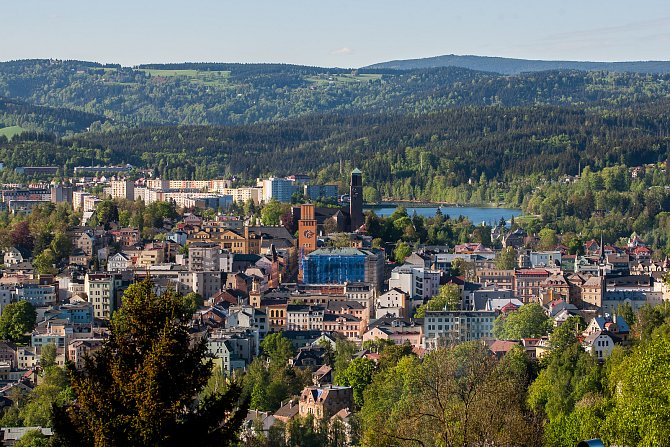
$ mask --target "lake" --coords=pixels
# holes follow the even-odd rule
[[[468,218],[475,224],[485,223],[492,224],[498,223],[501,217],[507,221],[522,214],[521,209],[488,207],[467,207],[441,206],[440,209],[443,214],[452,218],[463,216]],[[432,217],[437,213],[438,206],[412,206],[406,203],[405,207],[410,218],[415,210],[418,215],[425,217]],[[383,204],[374,206],[365,206],[364,210],[373,210],[379,217],[386,217],[393,213],[397,208],[397,204]]]

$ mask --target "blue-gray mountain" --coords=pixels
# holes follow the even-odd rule
[[[670,61],[644,61],[610,62],[570,61],[534,60],[497,57],[452,54],[446,55],[416,59],[398,60],[383,62],[364,67],[364,69],[385,70],[409,70],[450,67],[455,67],[502,74],[512,75],[530,72],[557,70],[601,71],[616,72],[662,74],[670,73]]]

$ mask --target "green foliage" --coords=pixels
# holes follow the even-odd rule
[[[529,389],[528,404],[535,411],[539,411],[547,415],[550,421],[562,415],[566,415],[573,411],[576,403],[589,393],[597,393],[600,389],[600,371],[596,361],[577,344],[573,344],[562,350],[552,353],[547,367],[541,371],[537,378],[531,385]]]
[[[62,232],[58,231],[54,235],[52,240],[50,244],[50,248],[55,258],[59,260],[66,258],[71,254],[72,248],[72,244],[71,239],[67,235]]]
[[[397,263],[403,263],[405,259],[412,254],[412,247],[407,243],[403,241],[399,241],[396,246],[393,252],[393,257]]]
[[[187,309],[187,313],[190,313],[191,315],[196,312],[199,307],[204,305],[204,300],[202,296],[197,293],[193,292],[189,292],[182,298]]]
[[[40,356],[40,366],[43,368],[47,368],[55,366],[56,362],[57,350],[55,343],[50,343],[52,344],[47,344],[42,346]]]
[[[39,274],[56,274],[56,268],[54,267],[56,262],[56,257],[51,249],[46,249],[43,251],[33,259],[33,265]]]
[[[288,366],[288,359],[294,356],[295,351],[290,341],[279,332],[266,335],[260,346],[264,357],[255,358],[249,366],[243,380],[244,391],[251,399],[250,408],[265,411],[276,411],[286,400],[299,393],[311,382],[311,370]]]
[[[7,340],[18,341],[23,339],[25,334],[34,328],[36,321],[36,312],[34,307],[28,301],[20,301],[6,305],[0,317],[0,338]]]
[[[558,243],[558,239],[557,232],[554,230],[546,227],[539,231],[539,238],[538,248],[542,250],[551,250],[555,249]]]
[[[366,358],[356,358],[350,362],[346,369],[338,371],[335,377],[335,382],[341,386],[350,386],[353,388],[354,400],[355,405],[359,408],[363,406],[364,400],[363,393],[366,387],[371,383],[375,369],[375,362]]]
[[[381,195],[377,189],[371,186],[364,186],[363,191],[363,202],[370,204],[380,203],[382,199]]]
[[[411,356],[403,357],[396,366],[374,376],[372,383],[364,392],[365,402],[360,413],[363,426],[363,446],[410,445],[537,445],[538,426],[524,413],[524,383],[519,377],[497,364],[483,344],[477,343],[466,343],[449,349],[442,348],[430,353],[421,361]]]
[[[49,440],[46,436],[42,434],[41,430],[29,430],[23,435],[21,439],[14,444],[17,447],[45,447],[49,446]]]
[[[270,361],[278,365],[283,365],[287,364],[288,360],[294,356],[295,350],[291,342],[280,332],[276,332],[267,335],[260,344],[261,351],[270,359]]]
[[[96,214],[99,224],[109,228],[109,224],[113,222],[117,222],[119,218],[119,212],[117,204],[113,200],[109,199],[100,202],[96,207]]]
[[[283,216],[285,215],[290,208],[290,205],[288,204],[281,203],[273,199],[269,203],[265,204],[261,210],[261,220],[264,225],[279,225]]]
[[[380,353],[387,347],[396,345],[392,340],[376,338],[373,340],[367,340],[363,342],[362,347],[364,349],[372,351],[370,352]]]
[[[461,306],[461,301],[462,301],[460,288],[454,284],[446,284],[440,287],[438,294],[429,299],[428,302],[418,307],[415,314],[415,318],[424,318],[427,311],[458,310]]]
[[[77,371],[70,364],[69,373],[76,403],[55,407],[54,425],[59,441],[69,445],[182,445],[186,442],[202,445],[227,445],[234,440],[235,434],[246,414],[245,404],[240,404],[241,389],[232,383],[226,392],[212,394],[200,399],[196,405],[194,399],[207,383],[212,371],[212,361],[205,361],[206,340],[191,342],[187,325],[191,316],[181,297],[169,292],[157,296],[152,283],[144,282],[131,285],[124,294],[122,308],[112,317],[109,340],[85,362],[84,371]]]
[[[512,340],[519,340],[523,338],[531,338],[540,337],[548,334],[552,328],[552,322],[540,304],[536,303],[522,305],[519,309],[508,314],[502,314],[494,320],[493,331],[495,337],[499,339]]]
[[[552,331],[550,338],[550,345],[553,351],[559,351],[567,348],[579,342],[577,337],[582,331],[584,327],[581,317],[577,316],[570,316],[566,321]]]
[[[651,306],[650,304],[646,304],[641,307],[635,316],[635,324],[632,326],[634,334],[641,340],[645,340],[649,338],[654,331],[662,325],[670,320],[670,303],[665,302],[657,306]]]
[[[496,254],[495,261],[495,265],[497,269],[506,270],[510,270],[516,268],[516,260],[517,256],[516,252],[514,248],[510,246],[502,249],[501,251]]]
[[[357,351],[357,347],[355,343],[345,338],[338,338],[336,342],[334,358],[334,363],[333,367],[334,371],[334,375],[346,369],[349,363],[352,359],[354,355]]]
[[[670,337],[667,331],[657,330],[644,342],[639,345],[616,369],[616,373],[611,376],[610,386],[613,392],[614,408],[607,416],[607,424],[611,429],[610,441],[620,445],[633,445],[646,446],[663,445],[670,437],[670,388],[668,387],[670,366]]]
[[[44,369],[42,381],[30,394],[27,401],[20,411],[21,418],[25,426],[52,426],[52,409],[53,405],[64,405],[70,402],[73,398],[72,392],[69,386],[68,379],[66,371],[59,367],[55,366],[49,366]]]

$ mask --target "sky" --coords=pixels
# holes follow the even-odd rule
[[[0,22],[0,60],[36,58],[73,59],[122,64],[128,66],[144,63],[199,61],[224,62],[275,62],[322,66],[359,67],[378,62],[450,54],[496,56],[532,59],[611,61],[640,60],[670,60],[670,1],[666,0],[378,0],[161,0],[4,0]]]

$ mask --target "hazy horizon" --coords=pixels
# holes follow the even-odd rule
[[[336,3],[311,2],[306,0],[288,0],[281,2],[263,0],[216,2],[208,0],[194,0],[187,4],[173,0],[137,2],[122,0],[113,3],[78,0],[55,2],[48,0],[10,0],[3,10],[3,25],[0,29],[0,40],[11,43],[0,48],[0,60],[44,58],[85,60],[131,66],[146,63],[200,62],[281,63],[330,67],[359,67],[392,60],[412,59],[452,54],[543,60],[594,61],[598,62],[668,60],[670,44],[670,3],[657,0],[641,0],[632,7],[622,0],[584,2],[568,0],[558,4],[520,0],[512,4],[486,0],[467,2],[376,0],[342,0]]]
[[[375,64],[403,60],[427,59],[445,56],[472,57],[513,59],[533,61],[554,62],[581,62],[604,63],[652,62],[670,62],[670,56],[666,59],[626,60],[588,60],[566,59],[543,59],[515,58],[506,56],[496,55],[462,54],[446,54],[432,55],[399,59],[391,59],[374,62],[360,66],[331,66],[278,61],[240,61],[218,60],[191,60],[171,61],[167,62],[163,61],[151,61],[141,62],[129,65],[113,61],[108,61],[85,59],[74,59],[53,57],[33,58],[7,59],[0,59],[0,63],[21,60],[47,59],[64,61],[67,60],[77,60],[83,62],[90,62],[104,64],[119,64],[125,67],[131,67],[143,65],[162,64],[213,63],[266,64],[284,64],[302,66],[310,66],[328,68],[351,69],[356,69]]]

